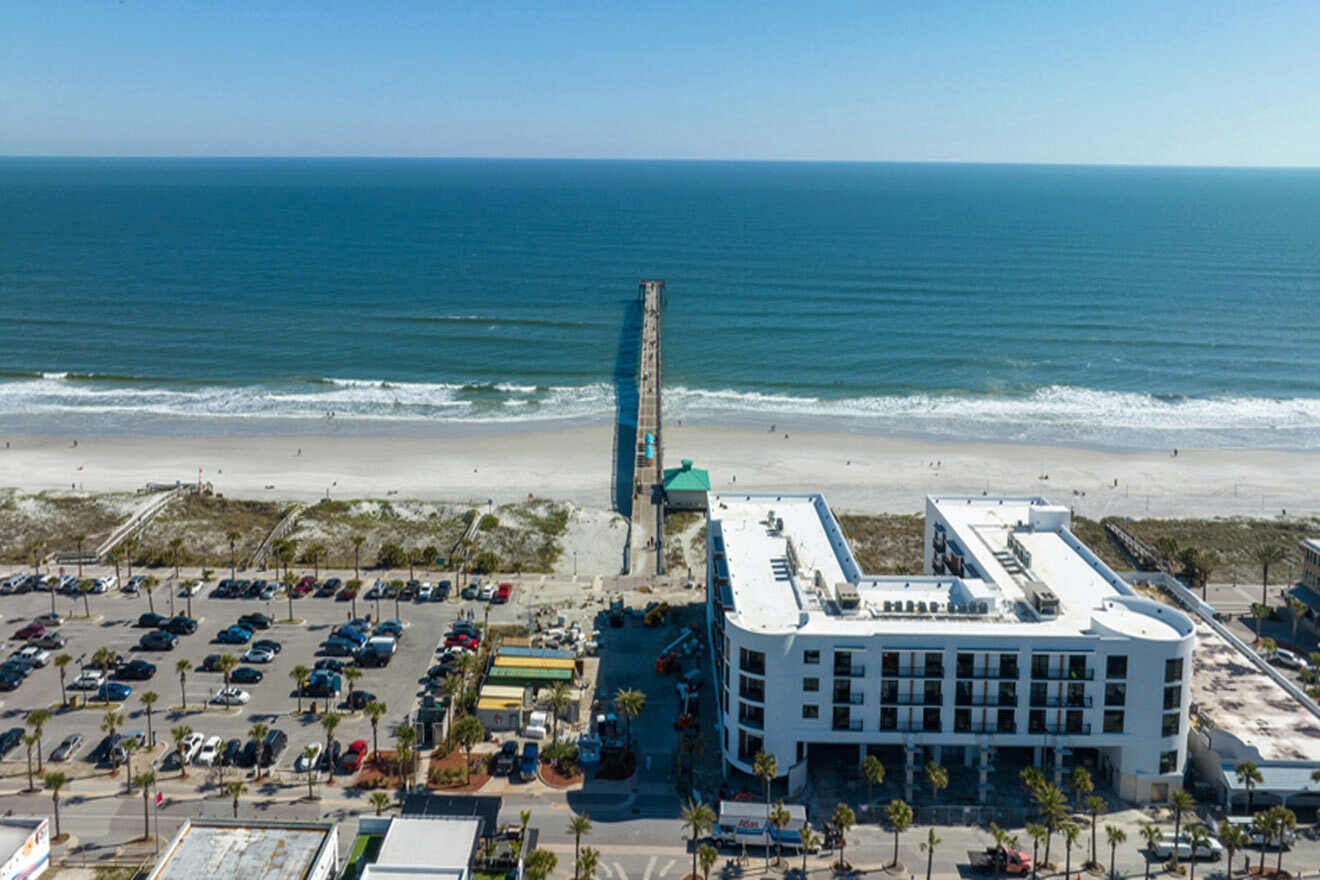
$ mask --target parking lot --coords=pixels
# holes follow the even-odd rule
[[[191,600],[191,612],[198,625],[195,634],[180,636],[174,649],[144,650],[137,646],[143,634],[154,631],[137,626],[139,617],[150,610],[147,594],[129,595],[117,590],[87,597],[92,617],[85,617],[83,597],[55,596],[55,605],[64,622],[54,629],[68,637],[68,644],[50,654],[69,653],[75,660],[66,670],[66,681],[71,684],[100,648],[116,651],[125,661],[144,659],[157,667],[150,679],[124,681],[133,691],[124,701],[109,703],[125,714],[122,732],[147,731],[147,718],[140,696],[148,690],[160,694],[151,719],[157,745],[152,757],[160,765],[173,747],[170,729],[183,724],[204,735],[245,740],[254,723],[285,731],[289,742],[274,766],[277,773],[292,772],[294,761],[308,743],[325,743],[320,718],[326,700],[303,697],[304,715],[297,715],[298,698],[291,672],[299,664],[311,668],[323,655],[317,651],[334,627],[353,617],[353,603],[311,594],[293,600],[294,623],[288,623],[289,603],[283,596],[269,600],[213,598],[214,581]],[[448,627],[460,614],[469,613],[480,623],[489,609],[490,624],[527,622],[521,589],[515,589],[510,603],[490,606],[476,600],[401,601],[397,609],[405,630],[389,666],[363,669],[354,689],[369,692],[389,708],[380,724],[381,748],[393,747],[388,733],[405,717],[422,690],[422,680]],[[82,733],[83,745],[60,769],[75,778],[97,772],[90,758],[97,758],[106,704],[95,699],[96,691],[69,691],[69,697],[91,702],[78,708],[61,708],[59,671],[50,663],[32,671],[15,690],[0,694],[3,728],[21,727],[29,710],[46,707],[55,714],[45,729],[42,752],[48,758],[66,734]],[[224,685],[220,671],[201,671],[207,655],[229,653],[239,658],[249,645],[216,643],[215,636],[245,614],[256,612],[276,619],[269,629],[255,631],[253,638],[278,640],[283,648],[270,662],[240,664],[262,671],[260,683],[235,685],[250,693],[249,703],[232,709],[211,702]],[[31,593],[0,596],[0,633],[7,641],[3,653],[8,657],[27,643],[14,634],[51,609],[51,593]],[[348,684],[345,680],[336,709],[343,719],[334,736],[342,743],[371,738],[370,721],[359,711],[347,710]],[[150,600],[157,613],[183,615],[188,607],[177,582],[165,582],[155,589]],[[356,615],[388,620],[396,615],[395,601],[368,602],[357,599]],[[26,751],[20,744],[7,755],[0,769],[7,777],[26,774]],[[192,664],[182,684],[175,665],[183,658]]]

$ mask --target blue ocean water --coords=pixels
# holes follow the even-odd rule
[[[851,431],[1155,448],[1183,445],[1320,449],[1320,171],[947,165],[455,160],[110,160],[10,158],[0,168],[0,430],[163,433],[257,431],[436,431],[612,420],[616,375],[632,367],[632,340],[622,330],[643,276],[667,279],[665,323],[666,419],[702,423],[805,425]]]

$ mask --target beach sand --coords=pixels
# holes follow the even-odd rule
[[[1320,513],[1320,454],[1251,450],[1198,450],[1122,452],[1027,444],[947,442],[813,431],[770,431],[684,426],[665,429],[665,464],[673,467],[684,457],[709,470],[716,491],[824,492],[835,509],[854,512],[920,512],[926,493],[1041,494],[1088,517],[1119,515],[1170,517],[1230,515],[1295,517]],[[203,479],[231,497],[312,500],[320,498],[398,498],[505,503],[536,496],[573,501],[587,508],[610,507],[613,428],[602,426],[457,437],[365,437],[249,436],[186,438],[77,437],[21,436],[7,438],[11,448],[0,449],[0,485],[28,491],[81,489],[90,492],[131,491],[148,483]]]

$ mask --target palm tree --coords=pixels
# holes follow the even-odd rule
[[[363,712],[370,721],[372,730],[372,747],[373,755],[378,753],[378,725],[381,719],[388,711],[386,703],[379,701],[372,701],[364,707]]]
[[[1150,868],[1151,860],[1150,855],[1154,854],[1155,848],[1162,834],[1158,826],[1152,823],[1147,823],[1141,826],[1141,833],[1149,852],[1145,857],[1145,880],[1150,880]],[[1231,856],[1228,864],[1231,877]]]
[[[1291,644],[1296,647],[1297,632],[1302,616],[1307,610],[1307,606],[1294,596],[1287,597],[1287,605],[1289,612],[1291,631]]]
[[[268,726],[260,721],[252,725],[248,732],[248,738],[255,743],[256,747],[255,751],[257,755],[256,768],[257,766],[257,779],[262,775],[261,759],[261,745],[269,730]]]
[[[225,537],[229,545],[231,557],[231,579],[236,578],[236,562],[235,549],[237,540],[241,537],[240,533],[236,530],[231,529],[226,532]]]
[[[142,791],[144,815],[144,829],[143,840],[150,839],[149,810],[149,797],[151,788],[156,784],[157,777],[154,771],[147,769],[139,774],[134,780],[134,784],[138,786]]]
[[[145,691],[139,698],[145,710],[147,723],[147,734],[148,744],[154,745],[154,735],[152,731],[152,719],[153,707],[159,699],[159,694],[153,691]]]
[[[868,814],[874,815],[874,802],[873,789],[874,785],[882,783],[885,775],[885,769],[882,763],[875,755],[867,754],[861,763],[860,770],[862,776],[866,782],[868,791],[867,806]]]
[[[155,578],[147,578],[142,585],[143,590],[148,600],[149,612],[154,614],[154,607],[153,592],[156,585]]]
[[[121,741],[121,747],[123,748],[125,756],[125,793],[132,793],[133,779],[131,761],[134,754],[139,750],[141,743],[139,738],[135,736],[128,736]]]
[[[179,564],[179,551],[183,543],[183,539],[177,536],[170,539],[168,545],[171,551],[173,564],[175,568],[175,578],[178,579],[180,571]]]
[[[699,849],[697,854],[702,873],[703,880],[709,880],[710,871],[719,857],[718,851],[712,846],[704,843]],[[808,827],[802,828],[803,844],[802,848],[804,859],[803,877],[806,873],[805,858],[807,850],[816,845],[814,840],[808,840],[808,835],[815,837]]]
[[[216,663],[216,668],[222,672],[224,685],[225,689],[230,686],[230,676],[232,672],[240,663],[239,658],[230,653],[226,652],[221,654]]]
[[[904,801],[900,799],[895,799],[888,804],[885,810],[886,818],[893,830],[894,836],[894,855],[891,867],[897,868],[898,864],[900,835],[910,826],[913,820],[913,812],[911,807]]]
[[[753,765],[754,774],[764,782],[764,802],[768,812],[770,804],[770,787],[772,782],[777,775],[777,761],[774,755],[761,751],[754,756]],[[767,836],[766,845],[768,850],[769,842],[767,829]]]
[[[615,695],[615,707],[619,714],[625,718],[626,724],[626,732],[629,750],[632,750],[631,729],[631,722],[643,712],[646,702],[645,694],[637,689],[620,688]]]
[[[25,723],[30,728],[37,739],[37,750],[38,756],[37,772],[41,773],[43,769],[42,760],[42,738],[45,724],[49,722],[51,715],[50,710],[38,708],[30,711],[27,715]]]
[[[119,581],[120,569],[120,563],[122,554],[119,551],[113,550],[107,553],[107,559],[114,565],[116,581]],[[52,595],[52,603],[54,600],[53,593]]]
[[[125,717],[114,709],[107,709],[103,716],[100,728],[112,741],[116,732],[121,728]]]
[[[926,880],[930,880],[933,861],[933,857],[936,846],[941,843],[941,839],[937,836],[933,828],[928,830],[928,836],[927,840],[922,842],[920,846],[927,854]]]
[[[1072,769],[1070,777],[1070,786],[1074,793],[1075,810],[1081,812],[1083,798],[1092,793],[1094,789],[1093,780],[1085,767],[1077,766]]]
[[[326,738],[325,749],[328,756],[330,753],[333,734],[340,723],[341,719],[338,713],[331,711],[326,711],[321,718],[321,725],[325,731]],[[328,782],[333,782],[334,767],[332,762],[328,762]],[[309,775],[314,775],[314,770],[309,768]]]
[[[583,814],[573,816],[570,820],[568,828],[568,832],[574,835],[575,859],[575,866],[580,858],[580,842],[582,837],[589,834],[592,829],[592,823],[588,815]],[[575,871],[574,880],[580,880]]]
[[[775,803],[768,815],[769,825],[775,829],[775,865],[782,864],[782,845],[779,832],[790,822],[790,816],[781,799]],[[767,849],[767,862],[768,860],[768,847]]]
[[[243,794],[247,793],[248,787],[240,780],[235,780],[226,784],[224,790],[226,796],[231,798],[232,806],[233,818],[237,819],[240,799]]]
[[[138,549],[139,543],[137,536],[130,535],[121,541],[121,546],[126,564],[126,571],[127,577],[130,581],[133,576],[132,571],[134,551]]]
[[[557,856],[551,851],[537,848],[527,855],[524,861],[524,877],[528,880],[546,880],[557,869],[558,863]]]
[[[1259,865],[1258,874],[1264,875],[1264,869],[1265,850],[1273,834],[1273,830],[1268,811],[1261,811],[1254,814],[1252,818],[1252,829],[1254,834],[1259,840]]]
[[[1038,823],[1033,823],[1026,826],[1026,832],[1031,837],[1033,842],[1031,875],[1034,880],[1037,874],[1038,868],[1038,854],[1041,843],[1045,841],[1048,831],[1045,826]]]
[[[807,854],[819,845],[820,839],[809,825],[804,825],[799,834],[800,838],[800,849],[803,861],[801,876],[805,879],[807,875]],[[703,845],[702,852],[708,851],[717,858],[718,854],[714,847]],[[709,869],[705,864],[703,855],[701,855],[705,880],[709,880]]]
[[[315,760],[320,754],[316,747],[309,743],[304,749],[303,756],[306,760],[307,764],[307,771],[306,775],[308,788],[308,801],[314,800],[313,783],[317,774],[316,773]],[[327,750],[327,760],[330,753]]]
[[[1280,805],[1272,807],[1267,812],[1274,835],[1274,839],[1277,846],[1276,876],[1282,876],[1281,860],[1284,847],[1284,837],[1287,832],[1296,828],[1296,817],[1292,810]]]
[[[1241,761],[1235,766],[1234,771],[1237,781],[1244,786],[1246,793],[1246,811],[1249,815],[1252,811],[1252,793],[1254,788],[1263,782],[1263,777],[1257,765],[1251,761]]]
[[[1204,825],[1198,824],[1189,827],[1189,842],[1191,850],[1191,857],[1189,861],[1189,880],[1195,880],[1195,870],[1198,850],[1208,842],[1210,836]]]
[[[78,584],[78,590],[84,602],[85,615],[89,620],[91,616],[90,614],[89,596],[93,588],[92,582],[84,580]],[[52,589],[52,596],[54,591]]]
[[[1250,841],[1249,834],[1239,825],[1226,820],[1221,820],[1218,829],[1218,837],[1226,852],[1226,875],[1231,879],[1233,872],[1233,864],[1235,853],[1246,847]],[[1147,840],[1152,846],[1154,841]],[[1146,829],[1143,825],[1143,835]]]
[[[599,863],[600,851],[594,848],[586,847],[575,861],[575,877],[579,880],[594,880]]]
[[[290,676],[295,682],[295,693],[297,700],[297,711],[300,716],[303,712],[301,700],[303,695],[303,689],[307,679],[311,673],[310,669],[304,665],[300,664],[294,667],[290,672]]]
[[[1056,786],[1048,782],[1041,790],[1038,803],[1047,831],[1044,857],[1047,869],[1051,863],[1050,855],[1052,844],[1052,836],[1056,828],[1066,813],[1066,799],[1062,791]]]
[[[1071,850],[1076,843],[1081,831],[1080,827],[1076,824],[1072,822],[1063,822],[1059,827],[1059,831],[1063,834],[1065,843],[1065,879],[1071,875]]]
[[[188,725],[177,725],[171,729],[171,735],[174,745],[174,750],[178,759],[180,770],[180,778],[187,778],[186,766],[184,756],[185,740],[193,733],[192,728]]]
[[[416,739],[416,728],[411,725],[402,725],[396,731],[397,752],[399,771],[403,789],[405,794],[409,791],[414,774],[412,762],[414,755],[413,745]],[[405,764],[407,768],[405,775]]]
[[[1090,795],[1085,800],[1086,809],[1090,816],[1091,832],[1089,861],[1087,867],[1093,868],[1098,866],[1096,832],[1098,815],[1105,809],[1105,802],[1103,798],[1097,795]]]
[[[319,559],[325,554],[325,546],[321,543],[312,543],[305,548],[304,554],[305,558],[310,559],[314,566],[314,579],[319,580]]]
[[[691,842],[692,858],[692,875],[697,873],[697,860],[698,840],[713,827],[715,816],[713,812],[708,806],[689,799],[682,808],[680,816],[681,826],[688,834]]]
[[[354,557],[354,575],[355,579],[360,579],[360,549],[365,540],[365,536],[361,534],[354,534],[349,538],[353,545]]]
[[[454,733],[455,739],[464,750],[466,754],[466,782],[470,785],[471,756],[472,747],[483,740],[485,735],[484,728],[479,720],[474,715],[464,715],[454,726]]]
[[[61,706],[67,706],[66,678],[67,671],[67,667],[72,663],[74,658],[69,653],[61,653],[55,657],[52,661],[57,670],[59,675],[61,694]]]
[[[932,790],[934,816],[933,821],[937,821],[938,795],[940,790],[948,786],[948,775],[946,770],[938,764],[932,761],[927,764],[925,768],[926,780]]]
[[[570,687],[565,681],[555,681],[551,687],[548,700],[552,711],[552,742],[557,741],[557,727],[560,716],[571,701]]]
[[[995,876],[995,880],[1000,880],[1001,874],[1001,855],[1007,851],[1011,846],[1015,848],[1015,838],[995,823],[991,821],[990,830],[995,843],[995,854],[992,860]]]
[[[855,816],[852,810],[845,804],[840,801],[836,806],[831,818],[832,823],[840,832],[840,842],[839,865],[840,869],[845,870],[847,865],[844,855],[847,831],[855,824]]]
[[[62,838],[60,827],[59,798],[59,792],[68,781],[68,777],[62,772],[49,772],[44,775],[43,780],[45,788],[51,792],[52,798],[55,827],[55,838]]]
[[[349,703],[351,706],[352,696],[356,682],[362,678],[364,673],[358,666],[349,666],[343,670],[342,674],[344,679],[348,684],[348,697]]]
[[[181,707],[186,711],[186,679],[188,671],[192,669],[192,664],[188,659],[184,658],[177,661],[175,665],[175,670],[179,677],[181,692]]]
[[[1111,849],[1110,880],[1116,880],[1116,847],[1126,841],[1126,834],[1120,827],[1113,825],[1106,825],[1106,837]]]
[[[1287,556],[1287,552],[1282,545],[1271,542],[1265,542],[1258,545],[1249,552],[1251,556],[1262,568],[1262,595],[1260,604],[1268,606],[1268,597],[1267,592],[1269,568],[1274,564],[1284,561]]]
[[[32,750],[38,739],[35,734],[23,734],[22,741],[26,747],[27,759],[28,791],[35,791],[36,789],[33,779]]]
[[[86,540],[86,534],[79,532],[71,536],[75,544],[78,556],[77,565],[77,576],[80,580],[83,576],[83,570],[82,553],[84,541]]]
[[[389,795],[381,791],[373,791],[368,799],[375,809],[377,817],[381,815],[385,809],[391,805],[391,799]]]
[[[1191,794],[1184,789],[1179,789],[1170,796],[1169,803],[1174,813],[1175,819],[1175,828],[1174,833],[1175,841],[1179,839],[1182,822],[1186,814],[1194,809],[1195,801]],[[1176,850],[1171,862],[1175,866],[1177,862]]]
[[[1261,630],[1263,622],[1270,614],[1270,610],[1267,605],[1260,603],[1252,603],[1251,610],[1255,623],[1255,633],[1256,641],[1260,643],[1261,637]]]

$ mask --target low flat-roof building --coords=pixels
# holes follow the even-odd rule
[[[191,819],[185,821],[158,859],[147,880],[329,880],[339,873],[337,824],[324,822],[282,822],[276,821]]]
[[[482,829],[482,820],[472,816],[411,816],[377,817],[364,816],[359,818],[359,832],[353,850],[349,871],[355,880],[469,880]]]
[[[1140,595],[1070,532],[1070,511],[1038,497],[934,496],[926,498],[924,576],[881,577],[863,574],[823,495],[711,494],[708,506],[708,605],[714,679],[718,682],[719,730],[726,767],[752,773],[755,754],[774,754],[780,770],[803,779],[813,748],[853,746],[859,760],[872,748],[900,748],[910,797],[919,768],[930,760],[978,768],[980,800],[988,801],[996,751],[1017,748],[1058,780],[1082,752],[1123,797],[1135,801],[1163,801],[1183,783],[1195,626],[1182,611]]]
[[[49,820],[43,817],[2,817],[0,821],[0,858],[5,859],[0,870],[0,880],[33,880],[43,874],[49,865],[50,845]]]

